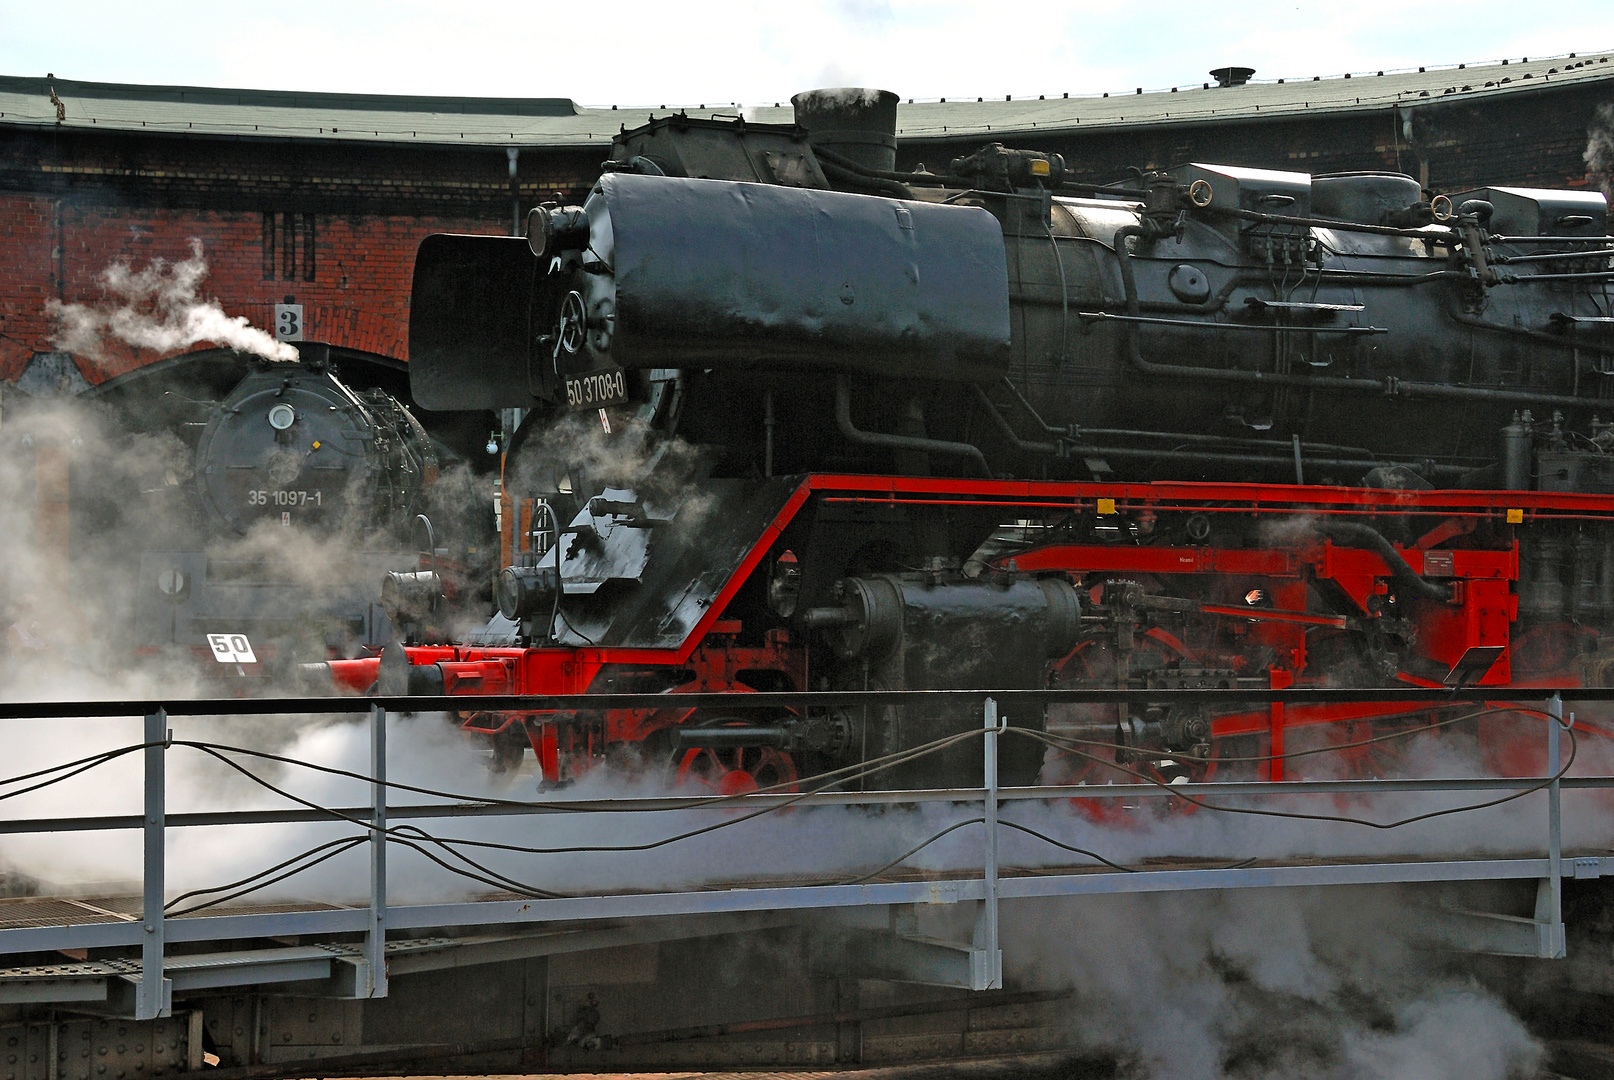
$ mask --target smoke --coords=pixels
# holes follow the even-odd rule
[[[1614,200],[1614,104],[1602,104],[1588,127],[1588,144],[1583,156],[1588,170],[1589,178],[1599,186],[1607,198]]]
[[[594,412],[579,412],[546,422],[535,440],[524,441],[514,453],[514,466],[507,465],[507,486],[516,495],[569,490],[584,498],[610,488],[628,488],[657,512],[676,512],[680,528],[693,528],[710,509],[714,500],[702,491],[701,483],[711,471],[707,453],[679,437],[661,437],[641,418],[613,418],[609,432]]]
[[[108,338],[139,348],[163,352],[175,352],[204,342],[223,345],[273,361],[292,362],[298,359],[297,349],[250,325],[245,317],[226,315],[216,299],[199,299],[196,291],[209,272],[200,239],[190,239],[191,257],[174,263],[158,258],[137,272],[126,262],[113,263],[99,275],[110,304],[90,305],[47,300],[46,310],[59,326],[53,342],[60,349],[96,360],[103,359]]]
[[[1171,1080],[1402,1080],[1506,1080],[1534,1075],[1544,1056],[1541,1047],[1499,1001],[1433,954],[1419,951],[1401,932],[1409,923],[1408,897],[1393,888],[1091,897],[1080,901],[1034,901],[1004,907],[1005,963],[1026,984],[1075,988],[1080,1010],[1070,1019],[1080,1042],[1117,1051],[1136,1063],[1132,1074]]]
[[[877,104],[882,91],[854,86],[843,86],[809,91],[797,95],[791,100],[797,108],[811,110],[848,110]],[[838,69],[828,68],[824,74],[838,74]]]

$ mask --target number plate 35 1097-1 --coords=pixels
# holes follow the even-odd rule
[[[625,372],[619,368],[611,368],[574,376],[569,375],[564,378],[568,407],[576,409],[592,409],[626,402],[628,398]]]

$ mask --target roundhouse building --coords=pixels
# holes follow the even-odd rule
[[[409,293],[414,247],[432,231],[507,233],[519,228],[521,210],[544,199],[580,197],[595,178],[614,134],[672,110],[742,122],[789,123],[789,103],[583,107],[565,98],[491,99],[380,96],[129,85],[0,76],[0,380],[31,394],[78,390],[160,357],[161,352],[115,347],[94,358],[62,352],[47,301],[80,302],[103,298],[102,273],[112,264],[184,259],[199,240],[210,273],[200,290],[231,314],[268,328],[277,304],[301,305],[305,337],[406,361]],[[993,141],[1063,154],[1074,179],[1103,182],[1125,178],[1129,167],[1157,169],[1200,159],[1298,171],[1397,170],[1416,176],[1433,192],[1490,184],[1581,187],[1607,183],[1614,166],[1614,56],[1569,54],[1439,68],[1264,79],[1244,68],[1224,68],[1192,86],[999,99],[903,101],[898,110],[899,167],[943,169],[950,159]]]

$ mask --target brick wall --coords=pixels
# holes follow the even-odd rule
[[[526,207],[548,198],[579,198],[596,173],[600,150],[524,154],[514,190],[502,147],[453,152],[437,148],[354,147],[116,135],[0,128],[0,380],[15,380],[35,353],[54,349],[46,301],[93,302],[103,299],[102,271],[120,260],[139,268],[160,257],[171,262],[189,257],[191,237],[201,241],[210,272],[199,294],[269,330],[274,306],[289,296],[305,307],[306,338],[407,360],[408,295],[416,246],[430,232],[509,233],[515,204]],[[92,385],[161,356],[114,346],[98,361],[75,358]]]
[[[90,303],[105,298],[100,273],[117,260],[139,268],[160,257],[171,262],[189,257],[191,237],[199,239],[210,271],[199,296],[218,299],[226,314],[244,316],[258,327],[271,328],[273,306],[289,295],[305,307],[305,337],[394,357],[407,359],[408,296],[415,248],[422,237],[437,231],[497,233],[505,223],[467,217],[439,217],[294,215],[292,231],[295,254],[290,281],[285,278],[283,214],[271,214],[272,227],[265,227],[265,214],[91,206],[47,197],[0,193],[0,379],[15,380],[35,351],[51,351],[53,330],[44,308],[47,298]],[[100,361],[77,357],[80,369],[92,385],[159,356],[113,346]],[[314,253],[311,265],[305,252],[311,222]]]

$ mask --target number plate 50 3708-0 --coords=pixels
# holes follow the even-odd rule
[[[576,376],[565,376],[565,386],[568,406],[575,409],[593,409],[628,401],[625,373],[621,368],[612,368]]]

